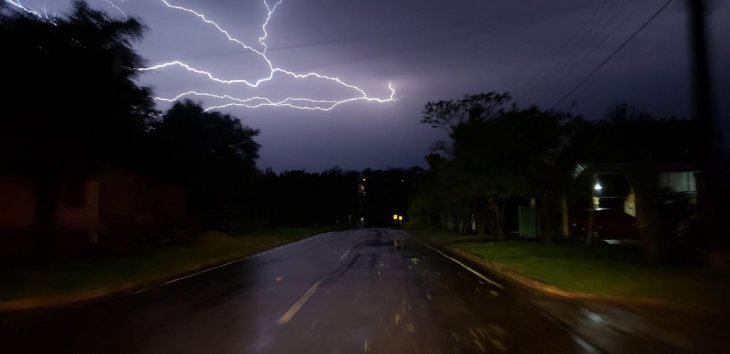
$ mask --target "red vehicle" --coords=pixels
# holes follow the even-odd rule
[[[620,210],[612,209],[598,209],[593,211],[594,215],[593,228],[593,236],[605,240],[639,240],[639,230],[636,218]],[[571,224],[571,230],[573,235],[580,237],[585,237],[590,213],[590,210],[583,210]]]

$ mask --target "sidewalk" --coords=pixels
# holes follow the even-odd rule
[[[720,313],[703,310],[684,308],[665,302],[652,299],[638,298],[612,298],[591,294],[568,291],[532,278],[511,269],[499,263],[488,260],[460,249],[454,245],[441,245],[430,242],[431,245],[463,261],[476,267],[506,283],[512,285],[510,288],[528,301],[531,305],[582,340],[609,353],[730,353],[730,317],[727,311]]]

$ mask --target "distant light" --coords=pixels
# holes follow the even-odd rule
[[[400,217],[396,214],[393,215],[393,220],[398,220],[398,217]]]
[[[402,221],[403,220],[403,216],[401,215],[399,215],[398,218],[399,221]]]
[[[603,188],[602,185],[598,182],[597,181],[593,188],[594,190],[598,192],[602,191]]]

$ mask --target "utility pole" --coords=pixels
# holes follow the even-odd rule
[[[703,232],[711,247],[717,247],[724,243],[722,239],[722,225],[718,219],[718,212],[721,186],[722,143],[721,127],[715,119],[712,98],[712,86],[711,82],[706,29],[706,0],[688,0],[688,17],[693,83],[694,107],[695,117],[700,127],[700,135],[699,139],[701,143],[700,160],[701,176],[699,192],[700,214],[703,225]]]
[[[701,123],[704,136],[707,140],[707,152],[717,151],[720,146],[720,128],[715,120],[711,92],[710,70],[709,66],[706,29],[705,10],[706,0],[687,0],[689,8],[689,16],[690,36],[692,56],[694,92],[694,102],[696,118]]]

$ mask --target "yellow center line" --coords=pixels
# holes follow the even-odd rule
[[[312,285],[296,303],[278,320],[277,324],[283,325],[289,322],[296,314],[306,302],[316,291],[320,285],[320,281],[318,281]]]
[[[339,259],[339,261],[342,261],[349,253],[351,249],[347,249],[342,255]]]

